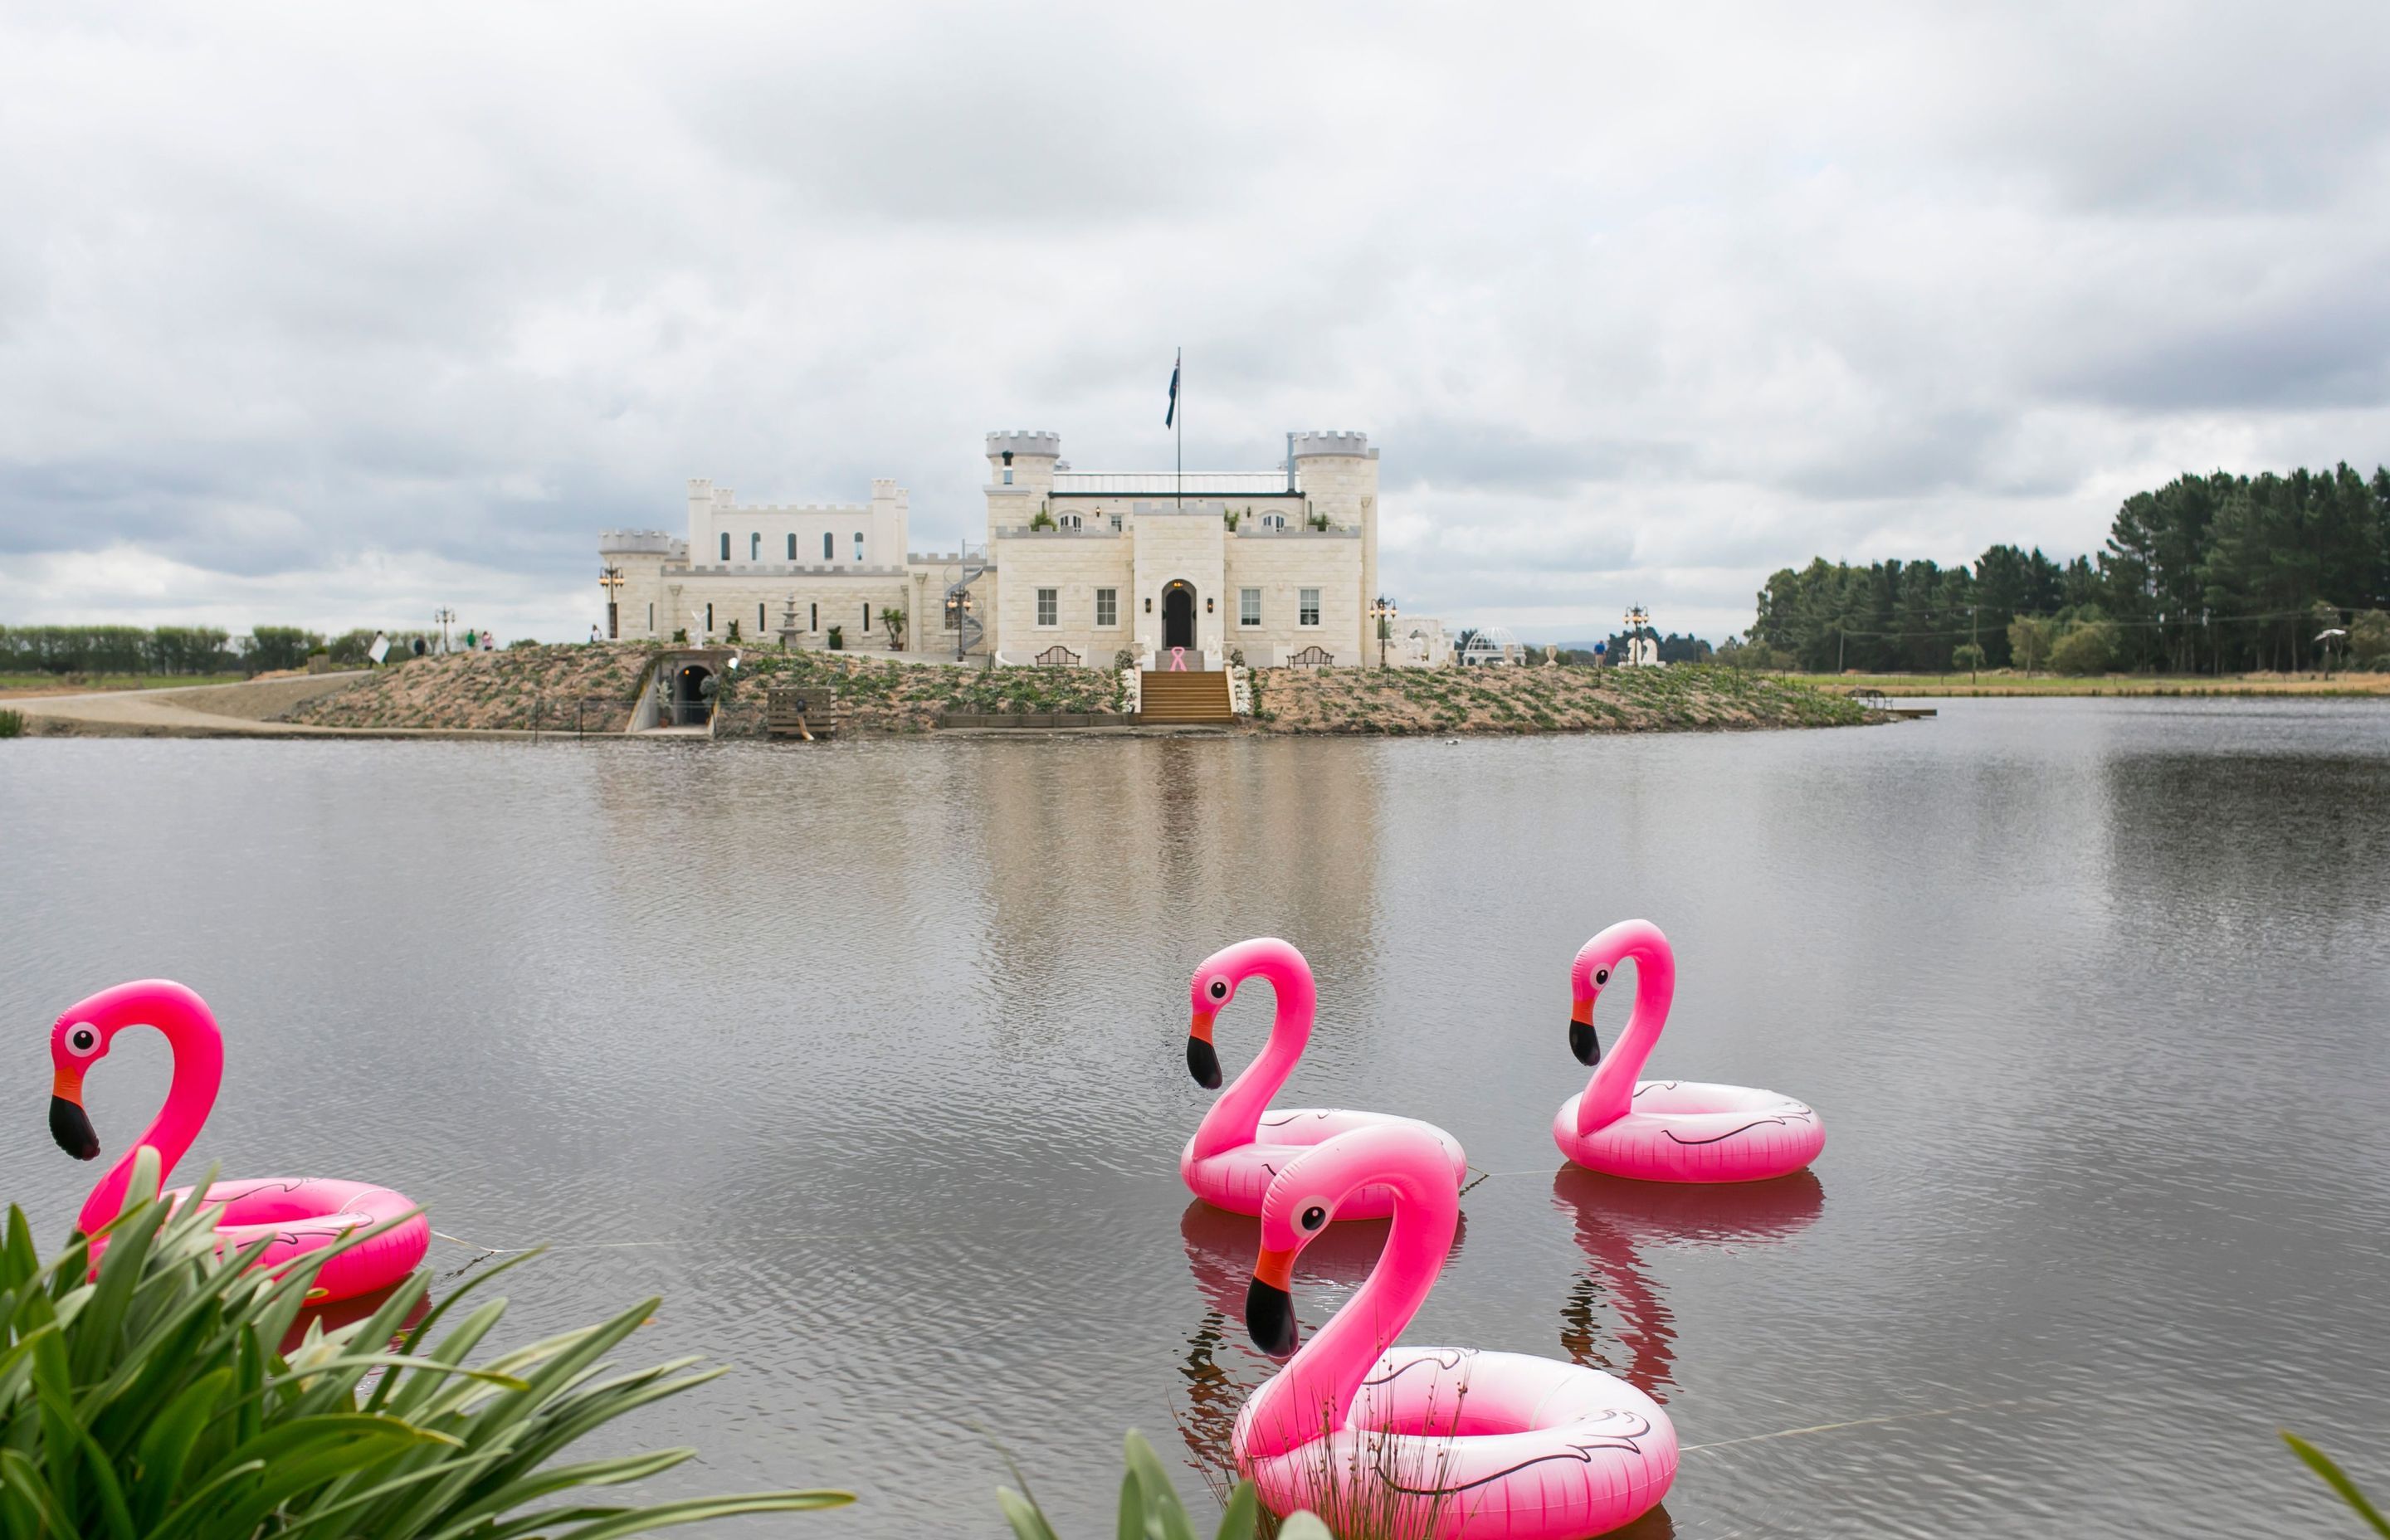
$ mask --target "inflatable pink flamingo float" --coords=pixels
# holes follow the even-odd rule
[[[1277,1011],[1266,1048],[1215,1102],[1185,1148],[1180,1163],[1182,1177],[1194,1196],[1231,1213],[1257,1215],[1273,1177],[1296,1155],[1330,1138],[1358,1128],[1400,1124],[1422,1131],[1441,1144],[1458,1181],[1466,1174],[1466,1157],[1459,1144],[1446,1132],[1421,1122],[1378,1113],[1329,1109],[1270,1110],[1267,1104],[1290,1075],[1307,1045],[1316,1013],[1316,985],[1307,962],[1294,946],[1276,938],[1256,938],[1227,946],[1205,960],[1191,977],[1188,1066],[1200,1084],[1216,1090],[1223,1077],[1213,1040],[1214,1022],[1245,980],[1258,975],[1272,984]],[[1339,1218],[1383,1218],[1393,1211],[1391,1191],[1368,1189],[1355,1195]]]
[[[93,1188],[81,1212],[77,1229],[91,1236],[115,1219],[124,1207],[136,1153],[145,1145],[159,1152],[161,1181],[187,1151],[211,1112],[222,1080],[223,1040],[213,1015],[199,995],[173,982],[149,979],[114,986],[77,1003],[58,1018],[50,1035],[55,1081],[49,1114],[52,1136],[65,1151],[86,1161],[100,1153],[99,1141],[82,1103],[84,1079],[125,1027],[150,1025],[166,1036],[173,1056],[173,1081],[165,1102],[151,1124]],[[217,1211],[218,1252],[236,1251],[271,1238],[255,1266],[271,1270],[333,1245],[351,1233],[407,1216],[415,1205],[388,1188],[349,1181],[277,1177],[212,1184],[199,1201]],[[407,1275],[429,1246],[428,1220],[418,1213],[324,1264],[308,1293],[311,1301],[345,1299],[386,1287]],[[185,1187],[165,1194],[177,1206],[191,1195]],[[94,1247],[95,1268],[105,1239]]]
[[[1598,1066],[1584,1092],[1561,1105],[1552,1131],[1560,1149],[1569,1160],[1590,1170],[1649,1181],[1704,1183],[1767,1180],[1801,1170],[1816,1158],[1825,1145],[1824,1126],[1812,1108],[1777,1093],[1725,1084],[1636,1079],[1661,1033],[1673,996],[1675,967],[1672,948],[1658,927],[1640,919],[1614,924],[1590,939],[1576,956],[1572,974],[1571,1048],[1582,1063]],[[1593,1002],[1621,963],[1631,956],[1638,968],[1634,1009],[1615,1052],[1604,1060],[1593,1027]]]
[[[1441,1145],[1419,1128],[1395,1124],[1341,1134],[1296,1158],[1269,1186],[1245,1316],[1255,1343],[1276,1356],[1295,1347],[1295,1320],[1289,1287],[1295,1258],[1356,1193],[1377,1187],[1394,1193],[1393,1223],[1380,1262],[1353,1299],[1245,1404],[1231,1436],[1235,1459],[1274,1513],[1307,1506],[1330,1519],[1357,1514],[1392,1517],[1391,1532],[1456,1540],[1572,1540],[1626,1525],[1663,1500],[1678,1465],[1677,1439],[1666,1413],[1640,1390],[1593,1369],[1523,1354],[1393,1345],[1433,1288],[1455,1235],[1458,1190]]]

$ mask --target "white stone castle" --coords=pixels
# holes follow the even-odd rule
[[[1053,432],[1015,430],[986,435],[985,543],[948,554],[910,551],[907,493],[890,479],[875,480],[867,504],[741,506],[731,490],[700,479],[688,482],[686,537],[657,531],[606,531],[599,543],[610,634],[627,639],[785,641],[845,648],[891,648],[887,613],[904,615],[893,650],[950,658],[992,653],[997,662],[1111,667],[1124,651],[1150,666],[1214,669],[1240,657],[1249,665],[1378,663],[1370,605],[1377,580],[1378,453],[1358,431],[1291,432],[1281,469],[1252,472],[1080,472],[1069,468]],[[1387,646],[1387,663],[1409,662],[1420,649],[1407,624]]]

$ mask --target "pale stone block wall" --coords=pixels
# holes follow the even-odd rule
[[[874,481],[872,501],[860,505],[739,505],[732,490],[700,478],[688,481],[687,547],[689,563],[699,567],[768,564],[858,568],[901,566],[905,560],[909,513],[907,494],[890,478]],[[722,556],[725,536],[729,540],[729,557]],[[862,536],[861,555],[857,554],[856,535]]]
[[[1025,661],[1059,643],[1079,654],[1086,666],[1109,667],[1116,652],[1132,646],[1136,621],[1130,539],[1108,531],[1067,533],[1014,529],[1000,531],[993,545],[999,569],[1008,579],[992,599],[996,645],[1012,661]],[[1098,589],[1113,589],[1116,600],[1115,624],[1106,628],[1096,625]],[[1057,623],[1041,627],[1036,615],[1040,589],[1054,590]]]
[[[1252,666],[1276,666],[1303,648],[1318,644],[1332,652],[1339,666],[1376,663],[1375,645],[1361,646],[1368,624],[1362,592],[1363,542],[1353,533],[1247,535],[1240,532],[1227,540],[1224,601],[1227,644],[1241,649]],[[1240,591],[1249,586],[1261,589],[1261,626],[1240,624]],[[1300,625],[1300,590],[1308,586],[1320,590],[1320,624]]]
[[[1136,512],[1134,533],[1135,645],[1138,651],[1159,649],[1163,644],[1162,590],[1174,580],[1185,580],[1195,588],[1196,645],[1208,656],[1216,657],[1226,646],[1225,545],[1228,536],[1217,507],[1184,513],[1165,512],[1150,504]],[[1210,612],[1205,612],[1205,600],[1213,601]]]

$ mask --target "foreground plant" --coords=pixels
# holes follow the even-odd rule
[[[128,1209],[112,1226],[96,1281],[84,1238],[44,1264],[20,1211],[11,1204],[0,1247],[0,1536],[9,1540],[246,1540],[263,1535],[458,1540],[603,1540],[726,1515],[831,1508],[854,1500],[846,1492],[787,1490],[623,1508],[577,1502],[534,1507],[569,1491],[638,1481],[677,1466],[696,1452],[681,1448],[569,1465],[549,1464],[571,1444],[625,1413],[709,1381],[724,1369],[691,1370],[695,1358],[615,1374],[604,1361],[661,1303],[651,1299],[608,1321],[502,1354],[475,1367],[464,1362],[504,1315],[503,1298],[482,1303],[429,1348],[434,1331],[457,1304],[512,1262],[469,1281],[399,1335],[426,1295],[428,1276],[413,1274],[366,1319],[328,1332],[311,1321],[295,1349],[283,1353],[316,1269],[371,1231],[302,1259],[276,1278],[247,1271],[266,1244],[219,1258],[210,1213],[196,1207],[176,1216],[153,1199]],[[130,1191],[157,1191],[157,1158],[144,1149]]]
[[[1194,1527],[1152,1446],[1134,1430],[1125,1436],[1125,1462],[1116,1533],[1117,1540],[1195,1540]],[[1012,1472],[1023,1490],[999,1487],[997,1500],[1017,1540],[1060,1540],[1016,1466]],[[1252,1482],[1240,1481],[1229,1495],[1214,1540],[1253,1540],[1262,1519],[1257,1495]],[[1302,1511],[1279,1521],[1276,1540],[1334,1540],[1327,1527],[1314,1515]]]
[[[2355,1483],[2331,1458],[2307,1442],[2285,1431],[2281,1435],[2299,1458],[2327,1482],[2345,1502],[2370,1524],[2378,1534],[2390,1538],[2390,1521]]]

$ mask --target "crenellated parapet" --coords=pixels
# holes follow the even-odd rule
[[[1366,431],[1316,430],[1296,431],[1291,435],[1293,454],[1296,459],[1323,456],[1340,456],[1375,458],[1378,452],[1368,445]]]
[[[1018,459],[1029,457],[1060,458],[1060,433],[1045,430],[1011,430],[992,431],[985,435],[987,456],[998,460],[1009,452]]]

